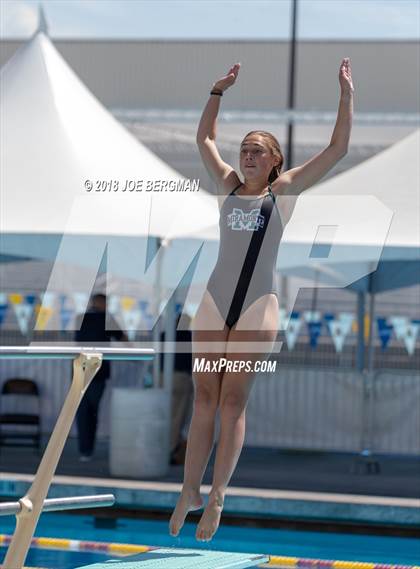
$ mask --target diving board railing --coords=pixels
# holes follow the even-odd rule
[[[114,505],[115,501],[115,496],[111,494],[106,494],[102,495],[69,497],[50,499],[45,499],[42,508],[42,513],[49,512],[71,510],[92,507],[105,507]],[[5,515],[17,515],[22,511],[23,507],[22,503],[18,500],[13,502],[6,502],[0,503],[0,516]]]
[[[92,346],[75,346],[50,346],[0,347],[0,359],[21,358],[35,359],[40,358],[50,358],[73,359],[73,377],[71,385],[32,484],[25,496],[18,501],[19,507],[15,513],[16,517],[16,526],[14,534],[2,565],[3,569],[20,569],[24,564],[39,517],[45,505],[52,504],[46,498],[49,488],[75,416],[80,403],[93,378],[99,369],[103,360],[149,360],[153,359],[154,350],[150,349]]]

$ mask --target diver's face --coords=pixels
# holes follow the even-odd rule
[[[265,140],[261,135],[250,135],[249,137],[245,138],[241,145],[240,152],[240,169],[245,179],[260,179],[260,178],[266,182],[273,167],[277,164],[278,160],[272,153]]]

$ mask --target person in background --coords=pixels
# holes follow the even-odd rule
[[[110,376],[111,366],[109,361],[103,360],[100,368],[92,380],[81,402],[76,416],[78,436],[78,442],[80,461],[85,462],[90,461],[94,452],[99,408],[100,402],[106,386],[106,382]],[[127,337],[118,327],[115,321],[109,316],[106,322],[106,296],[102,294],[95,294],[87,311],[84,315],[78,315],[77,325],[78,329],[75,334],[75,342],[95,344],[110,342],[112,340],[127,341]],[[106,324],[112,329],[106,330]]]

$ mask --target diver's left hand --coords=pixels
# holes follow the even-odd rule
[[[339,75],[339,82],[341,87],[341,91],[342,95],[349,95],[354,93],[354,89],[352,81],[351,69],[350,60],[349,58],[344,58],[340,66]]]

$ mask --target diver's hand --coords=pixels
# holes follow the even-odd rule
[[[344,58],[341,63],[339,73],[339,81],[342,95],[350,95],[354,93],[354,89],[352,81],[351,69],[350,60],[349,58]]]
[[[215,90],[219,90],[223,92],[234,84],[237,78],[239,72],[240,66],[240,62],[232,66],[226,75],[214,83],[213,88]]]

